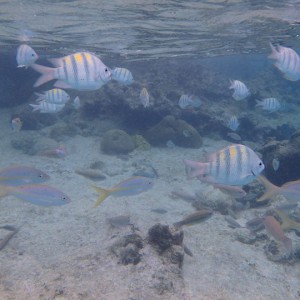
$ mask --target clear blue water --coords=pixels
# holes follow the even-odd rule
[[[0,2],[0,107],[4,117],[0,120],[4,125],[0,146],[4,149],[2,167],[15,163],[33,165],[51,173],[51,184],[67,193],[72,199],[71,203],[58,209],[46,210],[27,203],[1,202],[0,224],[12,224],[21,229],[0,253],[0,261],[4,267],[0,266],[0,299],[88,299],[119,300],[177,299],[192,300],[207,299],[239,299],[242,294],[248,299],[268,299],[271,290],[272,298],[282,299],[289,288],[291,297],[299,295],[298,282],[299,248],[294,260],[283,260],[281,266],[267,257],[264,252],[269,238],[264,235],[258,237],[253,245],[241,244],[236,240],[232,228],[228,229],[223,216],[232,213],[225,202],[215,204],[213,219],[207,224],[188,227],[184,230],[195,257],[184,261],[184,274],[180,278],[182,270],[175,270],[180,276],[169,283],[168,278],[172,271],[164,269],[167,279],[162,281],[160,269],[153,271],[147,255],[150,247],[145,238],[141,264],[123,266],[109,249],[111,240],[133,232],[145,237],[150,226],[157,222],[171,224],[195,209],[189,203],[174,201],[169,195],[171,191],[182,187],[194,197],[197,181],[187,182],[182,159],[194,159],[206,156],[211,149],[215,150],[222,144],[237,143],[236,136],[230,137],[226,123],[231,115],[237,115],[240,124],[236,134],[240,135],[241,141],[259,152],[268,142],[285,143],[294,137],[292,156],[276,157],[280,151],[262,151],[266,175],[277,185],[300,178],[297,133],[300,126],[299,113],[300,83],[286,80],[267,57],[271,53],[269,42],[300,50],[300,1],[241,1],[237,0],[195,1],[158,1],[136,0],[72,1],[13,0]],[[41,92],[53,88],[53,81],[35,89],[33,85],[39,75],[31,69],[16,68],[16,49],[22,43],[26,43],[38,52],[40,65],[49,65],[48,58],[65,56],[80,51],[88,51],[96,54],[109,68],[122,67],[130,70],[135,80],[131,86],[125,86],[113,81],[95,91],[67,90],[72,99],[79,95],[82,106],[77,112],[70,106],[58,114],[34,114],[28,104],[35,102],[34,92]],[[121,199],[119,203],[110,200],[96,210],[91,210],[98,197],[91,186],[94,182],[75,173],[75,169],[95,164],[106,178],[96,186],[110,187],[134,174],[146,174],[156,179],[155,188],[140,196],[141,202]],[[122,129],[132,136],[141,134],[151,145],[151,151],[137,150],[128,154],[102,153],[99,141],[110,128]],[[236,204],[235,213],[242,223],[261,215],[269,208],[258,208],[254,200],[260,190],[255,185],[244,188],[250,195]],[[287,105],[284,110],[273,114],[256,108],[256,100],[274,96]],[[235,101],[229,88],[230,80],[242,80],[252,92],[246,100]],[[167,117],[172,132],[172,120],[179,120],[192,127],[176,127],[177,135],[167,130],[160,135],[151,135],[151,130]],[[179,108],[178,101],[183,94],[194,95],[202,101],[200,108],[184,110]],[[128,222],[128,215],[135,221],[125,231],[120,223],[113,230],[104,220],[120,215],[121,222]],[[67,152],[65,159],[47,156],[55,145],[66,144]],[[139,93],[144,86],[150,93],[151,107],[145,108],[140,104]],[[23,123],[21,132],[7,134],[11,119],[20,117]],[[279,171],[271,169],[274,157],[280,161]],[[196,143],[191,132],[196,132],[205,142]],[[288,233],[293,242],[300,239],[295,233]],[[208,189],[207,198],[215,194]],[[186,290],[179,286],[185,280]],[[278,290],[268,286],[274,282]],[[160,161],[160,150],[164,157]],[[126,287],[121,286],[124,278]]]

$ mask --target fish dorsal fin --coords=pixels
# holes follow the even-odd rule
[[[63,58],[51,58],[49,59],[48,59],[51,64],[56,67],[62,67],[63,65]]]

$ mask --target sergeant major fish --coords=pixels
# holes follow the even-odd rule
[[[70,97],[65,91],[61,89],[56,88],[47,91],[42,94],[40,93],[34,93],[39,97],[35,100],[38,101],[45,101],[49,103],[57,104],[61,105],[65,104],[69,101]]]
[[[227,122],[227,127],[233,131],[236,131],[239,127],[240,123],[238,119],[234,114],[233,116],[231,116]]]
[[[72,88],[78,90],[96,90],[100,88],[109,81],[111,80],[111,72],[107,66],[105,66],[101,60],[93,54],[86,52],[79,52],[62,58],[54,59],[50,59],[50,61],[56,68],[52,68],[36,64],[30,65],[34,70],[42,74],[39,79],[35,82],[34,87],[37,87],[45,83],[54,79],[58,79],[54,85],[55,87],[62,88]]]
[[[197,98],[193,96],[184,94],[184,95],[181,96],[178,102],[178,104],[181,109],[185,109],[189,107],[196,108],[200,106],[201,105],[201,101]]]
[[[264,110],[271,112],[272,112],[280,110],[281,106],[280,102],[275,98],[271,98],[266,98],[260,101],[258,100],[255,101],[257,102],[256,107],[260,107]]]
[[[120,68],[116,67],[111,71],[112,77],[112,79],[117,81],[125,85],[129,85],[133,83],[133,78],[132,74],[128,69],[124,68]]]
[[[232,80],[234,81],[230,81],[230,85],[229,89],[233,89],[234,91],[233,95],[232,95],[235,100],[239,101],[244,99],[250,95],[250,93],[246,85],[242,82],[238,80]]]
[[[128,179],[121,182],[109,189],[106,189],[94,186],[95,190],[99,193],[99,197],[95,205],[95,207],[99,206],[107,197],[111,195],[119,197],[122,196],[128,196],[135,195],[139,194],[148,190],[153,186],[154,182],[152,179],[145,177],[140,176],[136,176]]]
[[[275,61],[274,65],[284,74],[284,78],[291,81],[296,81],[300,79],[300,58],[298,54],[292,49],[287,47],[285,47],[278,45],[276,49],[270,42],[270,45],[272,52],[269,56],[269,58],[275,60]]]
[[[16,60],[17,60],[18,67],[28,67],[35,63],[35,62],[38,58],[38,56],[36,52],[29,46],[25,44],[23,44],[19,46],[17,50]]]
[[[224,148],[221,150],[211,155],[208,162],[199,162],[187,160],[183,160],[185,165],[188,179],[195,177],[202,181],[213,184],[217,183],[219,184],[239,186],[247,184],[254,180],[264,169],[264,164],[253,150],[246,146],[240,144],[236,144]]]
[[[61,104],[48,103],[47,101],[43,100],[44,101],[40,101],[39,104],[29,104],[32,108],[33,106],[33,112],[38,111],[41,113],[56,113],[61,111],[65,106],[64,104],[59,105]]]

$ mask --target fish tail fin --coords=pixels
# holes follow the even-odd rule
[[[229,82],[230,80],[230,84],[229,89],[233,89],[234,87],[234,81],[230,79]]]
[[[188,180],[189,179],[200,176],[205,174],[207,167],[207,163],[203,163],[189,160],[184,160],[185,168],[187,176]]]
[[[39,102],[45,99],[45,94],[35,92],[35,95],[39,97],[36,99],[36,102]]]
[[[33,87],[37,87],[45,83],[54,79],[55,79],[55,68],[52,68],[36,64],[32,64],[30,67],[39,73],[42,74],[37,80],[34,84]]]
[[[40,106],[35,104],[28,104],[33,108],[33,112],[38,111]]]
[[[263,102],[263,101],[256,99],[256,103],[255,107],[257,107],[262,106]]]
[[[95,204],[95,208],[99,206],[111,193],[111,191],[109,190],[94,186],[92,186],[96,191],[99,195],[99,197],[96,203]]]
[[[276,48],[277,47],[274,47],[270,42],[269,44],[271,48],[272,53],[267,57],[274,60],[276,60],[278,57],[278,52]]]
[[[266,177],[262,176],[257,176],[258,180],[265,186],[265,191],[263,195],[255,201],[258,202],[260,202],[270,198],[278,191],[279,187],[278,187],[270,182]]]

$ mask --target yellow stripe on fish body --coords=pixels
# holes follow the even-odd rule
[[[90,90],[99,88],[111,79],[111,74],[107,67],[102,63],[100,59],[93,55],[89,53],[84,52],[80,52],[67,56],[62,59],[62,65],[59,69],[57,73],[57,78],[64,81],[72,87],[81,90]]]
[[[254,179],[264,168],[263,164],[257,155],[249,148],[243,145],[238,144],[227,147],[212,155],[208,165],[207,174],[211,177],[206,181],[211,181],[215,183],[225,184],[230,185],[243,185],[248,183]],[[205,181],[205,177],[201,179]]]

